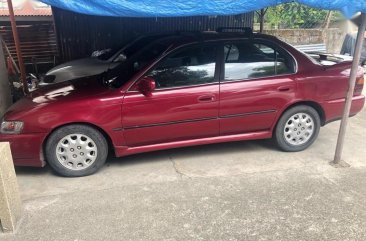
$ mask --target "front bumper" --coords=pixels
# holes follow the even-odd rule
[[[45,166],[45,161],[44,161],[42,144],[45,139],[47,135],[46,133],[33,133],[29,134],[22,134],[8,135],[0,134],[0,142],[9,142],[13,158],[13,161],[16,166],[30,166],[41,167]]]

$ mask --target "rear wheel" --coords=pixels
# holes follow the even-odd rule
[[[46,144],[45,152],[47,161],[54,171],[63,176],[76,177],[89,175],[94,173],[102,167],[106,160],[108,153],[108,145],[103,135],[97,130],[91,127],[83,125],[70,125],[58,129],[50,135]]]
[[[279,120],[274,134],[274,138],[278,146],[284,151],[292,152],[301,151],[309,147],[316,139],[319,133],[320,127],[320,118],[318,112],[312,107],[303,105],[299,105],[292,108],[286,111]]]

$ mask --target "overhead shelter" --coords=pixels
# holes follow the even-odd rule
[[[316,8],[341,11],[348,19],[358,12],[363,12],[358,34],[354,57],[346,99],[346,103],[340,129],[335,157],[334,164],[339,165],[340,163],[345,133],[349,115],[356,78],[364,37],[364,33],[366,26],[366,1],[354,0],[257,0],[164,0],[106,0],[102,1],[98,0],[40,0],[43,2],[58,8],[89,15],[116,17],[168,17],[191,16],[218,15],[233,15],[262,9],[268,7],[290,2],[298,2]]]
[[[143,17],[167,17],[190,16],[217,15],[234,15],[252,11],[284,3],[297,2],[316,8],[341,11],[345,16],[349,17],[353,16],[356,12],[366,12],[366,1],[354,0],[277,0],[190,0],[106,0],[102,1],[98,0],[40,0],[45,3],[60,8],[85,14],[102,16]]]

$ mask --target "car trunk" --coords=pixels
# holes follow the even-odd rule
[[[332,66],[341,63],[345,62],[349,62],[350,64],[350,66],[353,59],[353,57],[351,56],[341,55],[337,54],[321,53],[313,52],[315,53],[307,53],[308,56],[320,64],[324,66]]]

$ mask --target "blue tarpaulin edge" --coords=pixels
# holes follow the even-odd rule
[[[288,2],[293,2],[293,0],[39,0],[42,2],[58,8],[89,15],[123,17],[172,17],[191,16],[214,15],[232,15],[244,13]],[[308,6],[321,9],[332,10],[340,10],[348,19],[358,12],[366,12],[366,0],[295,0],[295,1]]]

